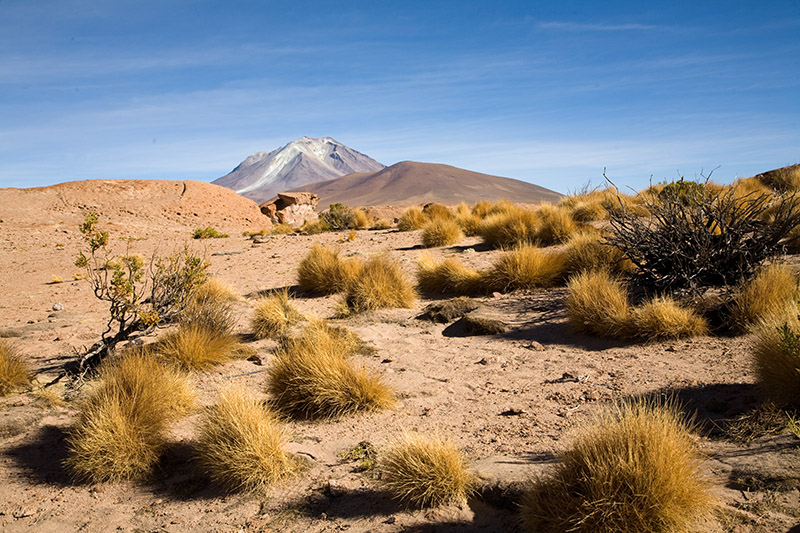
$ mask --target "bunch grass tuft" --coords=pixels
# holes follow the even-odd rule
[[[81,404],[79,420],[67,439],[68,457],[65,463],[77,479],[96,482],[143,478],[150,473],[166,443],[165,433],[169,423],[188,413],[194,404],[194,397],[185,376],[165,364],[146,350],[139,349],[124,352],[102,364],[97,381]]]
[[[29,385],[30,381],[30,372],[22,352],[16,345],[0,337],[0,396],[5,396],[16,390],[20,389]]]
[[[199,424],[196,451],[198,458],[213,480],[230,489],[248,492],[263,496],[274,484],[296,473],[300,465],[284,448],[286,440],[286,431],[282,423],[251,393],[244,388],[232,387],[221,392],[216,403],[205,411]]]
[[[382,483],[397,499],[421,507],[449,504],[464,504],[474,486],[475,478],[467,469],[467,462],[462,453],[451,441],[436,437],[432,437],[417,433],[405,433],[392,446],[381,463]]]
[[[523,521],[530,531],[614,532],[618,533],[650,531],[686,532],[697,531],[698,523],[713,507],[714,501],[707,481],[701,471],[701,459],[692,432],[692,426],[672,403],[661,405],[645,401],[620,403],[615,410],[602,415],[591,425],[584,428],[550,477],[539,479],[523,501],[522,510]]]

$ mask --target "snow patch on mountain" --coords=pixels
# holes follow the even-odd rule
[[[303,137],[271,152],[261,152],[250,155],[229,174],[212,182],[232,189],[238,193],[259,201],[271,198],[278,192],[320,181],[337,178],[355,172],[372,172],[385,168],[382,164],[365,155],[350,148],[329,137],[315,138]]]

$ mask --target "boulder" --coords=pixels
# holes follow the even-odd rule
[[[259,206],[262,213],[270,218],[274,223],[285,223],[294,226],[300,226],[306,222],[310,222],[316,220],[318,216],[315,210],[318,203],[318,198],[316,194],[305,192],[297,192],[295,193],[279,193],[277,197],[273,199],[263,203]]]

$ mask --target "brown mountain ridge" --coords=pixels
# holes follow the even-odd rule
[[[403,161],[375,172],[350,174],[336,179],[313,183],[291,190],[312,192],[318,195],[320,208],[325,208],[332,203],[341,203],[352,206],[411,205],[433,202],[448,204],[456,204],[462,201],[472,203],[482,200],[494,201],[504,199],[522,203],[557,202],[563,195],[540,186],[514,179],[484,174],[442,164]]]

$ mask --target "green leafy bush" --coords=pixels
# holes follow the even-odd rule
[[[80,362],[80,370],[94,366],[113,350],[116,345],[137,333],[151,331],[158,326],[178,320],[191,303],[194,291],[206,280],[208,264],[203,258],[195,255],[186,248],[167,256],[151,258],[148,265],[140,256],[130,254],[116,256],[108,249],[109,233],[98,229],[98,216],[92,212],[79,227],[88,248],[85,253],[79,252],[75,265],[86,270],[86,276],[96,297],[109,304],[109,315],[106,329],[102,334],[101,340],[89,349]]]

